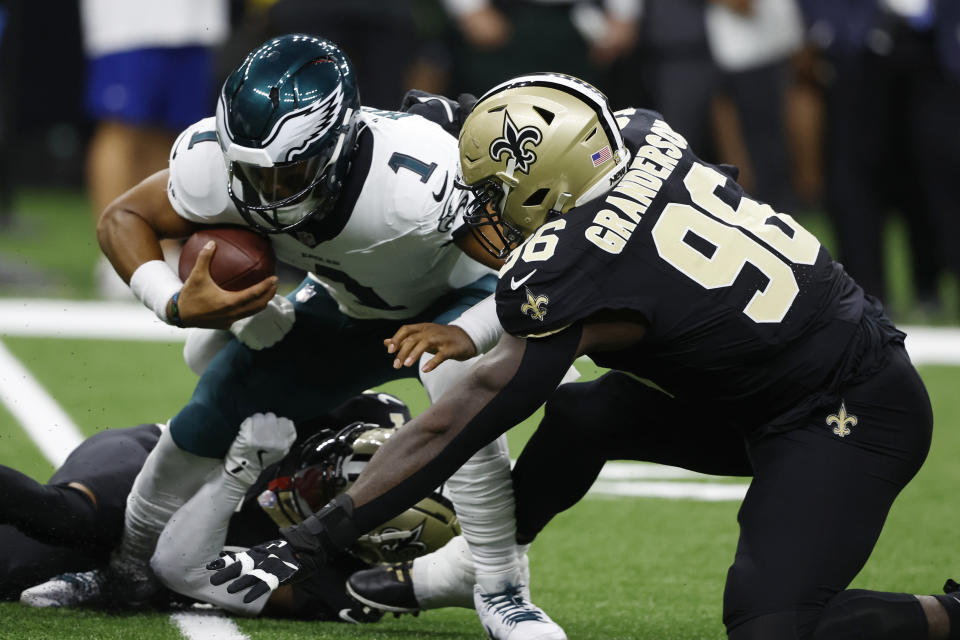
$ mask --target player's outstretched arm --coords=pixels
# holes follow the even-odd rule
[[[413,366],[424,353],[436,354],[421,368],[424,373],[431,371],[448,359],[464,361],[478,355],[473,341],[463,329],[458,326],[429,323],[419,323],[411,325],[404,325],[390,338],[383,340],[389,354],[395,354],[393,365],[394,369]]]
[[[217,562],[207,567],[217,571],[210,578],[214,584],[231,583],[227,591],[235,592],[249,589],[245,597],[249,601],[267,593],[302,569],[307,572],[333,554],[353,543],[358,536],[403,511],[438,486],[479,449],[531,414],[549,397],[577,355],[580,344],[581,328],[577,325],[547,338],[528,341],[505,335],[498,346],[478,362],[462,384],[452,389],[425,412],[399,430],[373,457],[353,487],[299,525],[281,530],[282,539],[254,547],[247,555],[232,563]]]
[[[395,354],[393,366],[396,370],[402,366],[411,367],[425,353],[436,354],[423,367],[422,372],[427,373],[435,369],[448,358],[463,361],[490,350],[498,343],[504,332],[497,316],[495,298],[491,295],[464,312],[449,324],[423,323],[402,326],[391,338],[383,340],[389,354]]]

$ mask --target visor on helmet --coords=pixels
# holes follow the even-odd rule
[[[243,180],[252,187],[265,205],[280,206],[283,202],[305,196],[318,182],[328,164],[328,158],[313,156],[302,161],[298,161],[267,167],[262,167],[239,161],[234,163],[235,170],[241,174]]]
[[[355,111],[348,109],[335,144],[327,152],[313,155],[304,159],[264,166],[255,162],[234,159],[229,162],[228,192],[241,215],[248,224],[266,233],[280,233],[295,230],[310,220],[321,220],[332,208],[339,194],[347,164],[346,157],[355,146],[357,131]],[[237,193],[235,178],[242,187],[242,194]],[[228,152],[228,157],[237,151]]]

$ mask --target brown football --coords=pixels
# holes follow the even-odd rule
[[[212,278],[221,288],[232,291],[237,291],[253,285],[274,274],[276,270],[276,259],[271,243],[267,238],[247,228],[238,226],[217,226],[199,230],[190,236],[183,248],[180,256],[178,269],[181,280],[186,281],[196,262],[199,252],[210,239],[216,241],[216,249],[210,265],[210,273]]]

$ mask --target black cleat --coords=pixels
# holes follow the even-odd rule
[[[418,613],[420,608],[415,596],[411,575],[413,561],[377,567],[356,572],[348,579],[346,587],[350,596],[367,606],[383,611],[398,613]]]
[[[943,588],[944,594],[951,594],[960,592],[960,586],[957,582],[952,579],[947,579],[947,580]]]
[[[362,624],[378,622],[384,616],[383,612],[362,604],[358,604],[354,607],[341,609],[338,613],[340,620],[353,624]]]

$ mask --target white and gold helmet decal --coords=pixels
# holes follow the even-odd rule
[[[492,159],[502,161],[505,155],[513,162],[516,169],[523,173],[529,173],[530,167],[537,159],[536,153],[530,148],[525,148],[526,146],[535,147],[542,139],[542,132],[536,127],[531,125],[518,129],[510,117],[509,109],[503,109],[503,136],[495,139],[491,142],[489,152]]]
[[[551,213],[561,214],[606,192],[624,174],[630,158],[614,115],[604,95],[591,85],[573,77],[554,73],[523,75],[498,85],[481,97],[464,123],[459,139],[461,186],[470,190],[475,198],[464,217],[481,243],[495,256],[502,258],[543,223]]]

